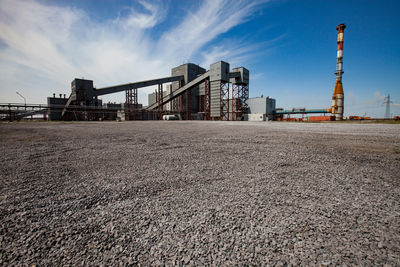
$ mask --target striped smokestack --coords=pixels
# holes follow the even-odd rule
[[[344,38],[343,36],[346,26],[345,24],[341,24],[337,26],[336,30],[338,30],[337,51],[337,65],[335,75],[336,73],[336,81],[332,99],[332,106],[331,110],[333,116],[334,115],[336,120],[342,120],[343,118],[344,96],[342,83],[343,65],[343,44]]]

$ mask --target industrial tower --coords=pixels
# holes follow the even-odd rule
[[[332,103],[331,112],[334,117],[335,115],[335,120],[343,120],[344,102],[344,97],[342,81],[343,67],[343,48],[344,34],[344,30],[347,26],[345,24],[341,24],[337,26],[336,30],[338,30],[337,51],[337,65],[335,75],[336,73],[336,80],[333,94],[332,99]]]

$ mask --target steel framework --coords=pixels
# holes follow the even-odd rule
[[[162,102],[163,96],[163,84],[159,84],[158,87],[157,99],[158,105],[158,119],[161,120],[163,115],[163,106]]]
[[[221,82],[220,87],[220,91],[221,115],[221,120],[229,120],[229,82]]]
[[[48,112],[49,108],[48,105],[36,104],[20,104],[16,103],[12,104],[0,104],[0,120],[7,120],[11,121],[16,120],[26,119],[30,118],[31,120],[36,119],[41,119],[46,120],[48,117]]]
[[[203,114],[203,120],[209,120],[210,118],[210,97],[209,82],[207,78],[204,82],[204,95],[201,95],[200,88],[199,91],[199,113]]]
[[[204,120],[209,120],[210,118],[210,94],[209,83],[207,79],[205,80],[205,84],[204,91],[205,89],[203,100],[203,104]]]
[[[186,91],[185,95],[186,113],[185,111],[186,115],[186,120],[190,120],[191,118],[191,97],[192,93],[190,92],[193,90],[189,89],[187,90]]]
[[[176,98],[178,99],[173,100],[174,110],[176,112],[182,117],[184,108],[183,107],[183,95],[180,95]],[[183,85],[183,81],[178,81],[178,88],[179,88]]]
[[[133,89],[126,90],[125,112],[125,119],[128,120],[135,120],[137,119],[138,103],[138,93],[137,88],[133,88]]]
[[[183,98],[182,100],[183,96],[181,94],[179,97],[178,95],[178,99],[177,103],[178,109],[179,114],[182,116],[183,110]]]
[[[36,104],[14,104],[0,104],[0,120],[11,120],[9,121],[25,119],[51,119],[52,114],[58,116],[57,120],[63,119],[61,115],[65,107],[65,104],[52,104],[48,105]],[[125,107],[86,106],[76,105],[70,105],[66,110],[66,117],[70,120],[115,120],[117,117],[119,112],[125,112]],[[138,120],[153,120],[157,118],[157,111],[138,109],[137,114]]]
[[[239,84],[233,83],[232,86],[232,114],[231,119],[234,120],[242,120],[242,118],[243,114],[247,112],[248,106],[249,91],[249,87],[248,84]]]

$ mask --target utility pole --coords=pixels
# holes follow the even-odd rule
[[[385,114],[385,118],[388,119],[390,118],[390,105],[392,102],[390,100],[390,94],[387,94],[389,95],[385,97],[383,104],[387,105],[386,106]]]

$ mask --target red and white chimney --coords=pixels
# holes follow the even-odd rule
[[[345,24],[341,24],[337,26],[336,30],[338,30],[337,51],[337,60],[336,73],[335,71],[336,77],[336,81],[334,91],[332,98],[332,103],[331,112],[334,117],[335,115],[335,120],[343,120],[344,102],[344,97],[342,81],[343,67],[343,48],[344,34],[344,30],[347,26]]]

